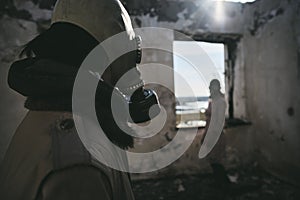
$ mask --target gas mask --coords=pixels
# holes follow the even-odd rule
[[[145,89],[142,80],[141,82],[133,85],[131,85],[124,91],[125,95],[130,93],[132,92],[127,93],[128,90],[134,90],[129,99],[129,110],[132,120],[136,123],[140,123],[145,122],[151,120],[151,117],[155,117],[156,116],[160,113],[160,109],[156,93],[153,90],[149,89]],[[136,47],[136,51],[133,53],[136,54],[136,64],[140,64],[141,62],[142,56],[141,41],[142,41],[140,36],[136,36],[135,39]],[[150,109],[152,109],[151,115],[153,116],[150,116]],[[139,76],[136,80],[140,78]]]
[[[141,45],[141,37],[135,35],[131,22],[131,20],[126,10],[118,0],[93,0],[89,1],[83,0],[58,0],[53,11],[52,23],[61,22],[66,22],[74,24],[84,29],[101,43],[103,41],[112,36],[121,32],[126,32],[124,40],[124,44],[134,48],[134,50],[123,55],[113,61],[100,78],[104,82],[112,87],[117,88],[113,91],[117,91],[129,108],[129,112],[131,119],[130,121],[136,123],[140,123],[148,121],[160,113],[160,109],[156,93],[152,90],[144,88],[144,84],[137,66],[141,61],[142,54]],[[131,72],[129,77],[123,78],[121,77],[129,71]],[[148,115],[151,107],[151,116]],[[117,50],[118,47],[113,47]]]
[[[115,87],[114,91],[120,93],[126,103],[129,107],[129,112],[131,119],[128,121],[136,123],[142,123],[148,121],[152,118],[156,116],[160,113],[160,108],[156,94],[153,90],[144,88],[144,84],[137,66],[141,62],[142,54],[141,43],[142,41],[140,36],[135,36],[133,40],[128,40],[128,45],[134,45],[129,49],[136,49],[121,56],[114,61],[112,63],[106,70],[102,76],[102,80],[110,85],[110,86]],[[123,75],[127,73],[127,76],[123,76]],[[127,40],[125,37],[124,40]]]

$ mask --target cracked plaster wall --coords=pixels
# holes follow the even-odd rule
[[[299,58],[299,9],[300,2],[293,0],[266,0],[259,1],[245,9],[245,21],[244,34],[240,44],[239,56],[243,58],[243,63],[245,82],[245,92],[247,116],[252,123],[248,130],[253,134],[253,144],[255,147],[255,159],[265,168],[271,172],[288,181],[300,184],[300,175],[299,171],[300,165],[300,137],[299,133],[300,127],[300,95]]]

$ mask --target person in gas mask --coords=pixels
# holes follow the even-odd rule
[[[16,62],[11,66],[8,79],[10,87],[21,94],[27,97],[25,106],[29,111],[17,130],[7,151],[0,170],[0,198],[5,200],[54,199],[73,199],[116,199],[129,200],[134,199],[128,174],[123,172],[112,169],[96,161],[86,149],[76,133],[72,112],[72,91],[76,75],[81,64],[90,51],[107,38],[124,31],[126,32],[128,42],[139,42],[133,30],[129,16],[119,0],[59,0],[54,8],[51,27],[28,43],[22,53],[28,57]],[[140,78],[139,72],[136,68],[136,62],[140,61],[141,52],[133,51],[121,56],[106,69],[96,90],[95,104],[98,120],[106,136],[113,143],[123,149],[133,147],[133,138],[120,129],[114,120],[110,107],[111,95],[115,90],[114,86],[123,74],[129,70],[134,68],[136,76],[128,82],[123,84],[119,91],[126,93],[128,88],[138,88],[131,102],[143,101],[144,95],[154,94],[143,89],[143,82]],[[132,120],[138,122],[148,120],[148,116],[144,117],[142,113],[134,111],[136,118]],[[127,120],[118,122],[127,127]],[[143,111],[140,103],[137,110]],[[156,100],[155,94],[152,100]]]

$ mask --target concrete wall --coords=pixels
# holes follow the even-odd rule
[[[127,1],[131,3],[125,4],[137,25],[144,27],[160,27],[169,28],[190,34],[206,33],[210,32],[223,33],[242,33],[242,13],[243,5],[229,2],[215,2],[208,0],[170,0],[162,1],[156,0],[146,1],[151,3],[146,3],[143,1],[135,0],[137,1]]]
[[[255,157],[265,168],[289,181],[300,183],[300,134],[300,96],[299,39],[299,11],[300,5],[299,1],[277,0],[265,0],[246,7],[244,11],[244,20],[246,25],[244,28],[244,34],[240,44],[241,47],[239,53],[243,58],[246,93],[247,116],[252,123],[250,128],[254,138],[254,144],[257,150]]]

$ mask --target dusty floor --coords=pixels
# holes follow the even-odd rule
[[[233,170],[227,173],[230,179],[230,183],[226,183],[216,182],[215,176],[212,174],[184,176],[173,178],[168,178],[157,180],[153,180],[135,181],[133,184],[133,189],[137,200],[252,200],[256,199],[263,200],[300,200],[300,188],[288,184],[283,182],[263,171],[256,168],[255,169],[239,170]]]

